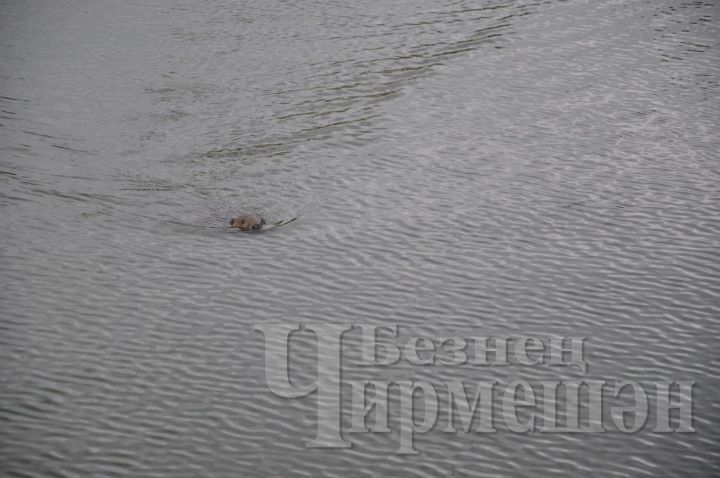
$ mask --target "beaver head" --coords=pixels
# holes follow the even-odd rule
[[[263,218],[256,214],[252,213],[248,214],[243,214],[237,217],[230,220],[230,227],[237,228],[241,230],[257,230],[261,229],[265,222]]]

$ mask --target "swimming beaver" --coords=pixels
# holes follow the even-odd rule
[[[254,213],[250,213],[248,214],[243,214],[237,217],[230,220],[230,227],[237,228],[244,231],[251,230],[260,230],[265,224],[265,220],[260,216]]]

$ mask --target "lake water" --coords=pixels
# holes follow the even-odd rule
[[[277,476],[458,477],[523,476],[720,476],[720,354],[720,174],[719,159],[720,4],[714,1],[331,1],[219,1],[4,0],[0,2],[0,464],[3,476]],[[346,434],[352,449],[306,448],[315,433],[315,396],[287,399],[270,393],[264,380],[264,340],[253,324],[308,323],[399,324],[401,336],[585,336],[587,368],[432,366],[355,367],[348,358],[344,372],[351,379],[477,380],[572,380],[693,381],[694,433],[608,432],[602,433],[444,433],[442,424],[416,438],[417,455],[398,455],[398,432]],[[291,347],[294,384],[313,380],[314,336],[299,332]],[[256,211],[272,222],[298,217],[292,224],[256,235],[228,230],[227,220],[240,211]]]

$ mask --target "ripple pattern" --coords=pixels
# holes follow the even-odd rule
[[[185,1],[138,3],[78,0],[63,2],[10,0],[0,4],[0,209],[0,456],[4,476],[495,477],[602,475],[606,477],[720,475],[718,394],[720,390],[716,337],[720,336],[720,222],[718,8],[715,2],[663,0],[655,2],[454,0],[445,2]],[[443,433],[441,425],[416,438],[417,456],[396,455],[399,434],[350,434],[354,447],[344,450],[308,449],[315,424],[315,397],[288,400],[272,395],[265,385],[262,337],[252,324],[332,322],[399,324],[402,336],[586,336],[589,370],[511,367],[359,367],[343,356],[343,378],[433,381],[614,379],[639,381],[695,380],[695,433],[514,434]],[[292,337],[290,374],[297,383],[312,382],[317,349],[313,335],[304,330]],[[251,208],[272,221],[300,217],[291,224],[260,234],[231,233],[226,218]],[[359,336],[351,332],[347,348],[357,351]]]

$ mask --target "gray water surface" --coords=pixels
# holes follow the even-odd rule
[[[720,476],[720,357],[716,348],[720,330],[720,176],[719,157],[720,5],[714,1],[333,1],[215,1],[0,0],[0,464],[2,476],[368,476],[533,476]],[[398,367],[377,372],[394,378],[524,380],[591,378],[639,381],[694,380],[694,433],[514,434],[447,434],[439,427],[417,438],[418,456],[397,455],[398,434],[355,434],[351,450],[306,449],[314,434],[315,398],[285,399],[271,394],[264,383],[263,336],[253,330],[253,323],[312,322],[399,324],[405,336],[550,335],[587,337],[588,374],[572,369]],[[294,223],[262,234],[233,233],[225,227],[228,217],[251,209],[274,221],[300,216]],[[299,359],[313,357],[312,339],[296,343]],[[351,379],[374,379],[368,370],[351,369]],[[297,367],[297,377],[313,378],[312,367]]]

